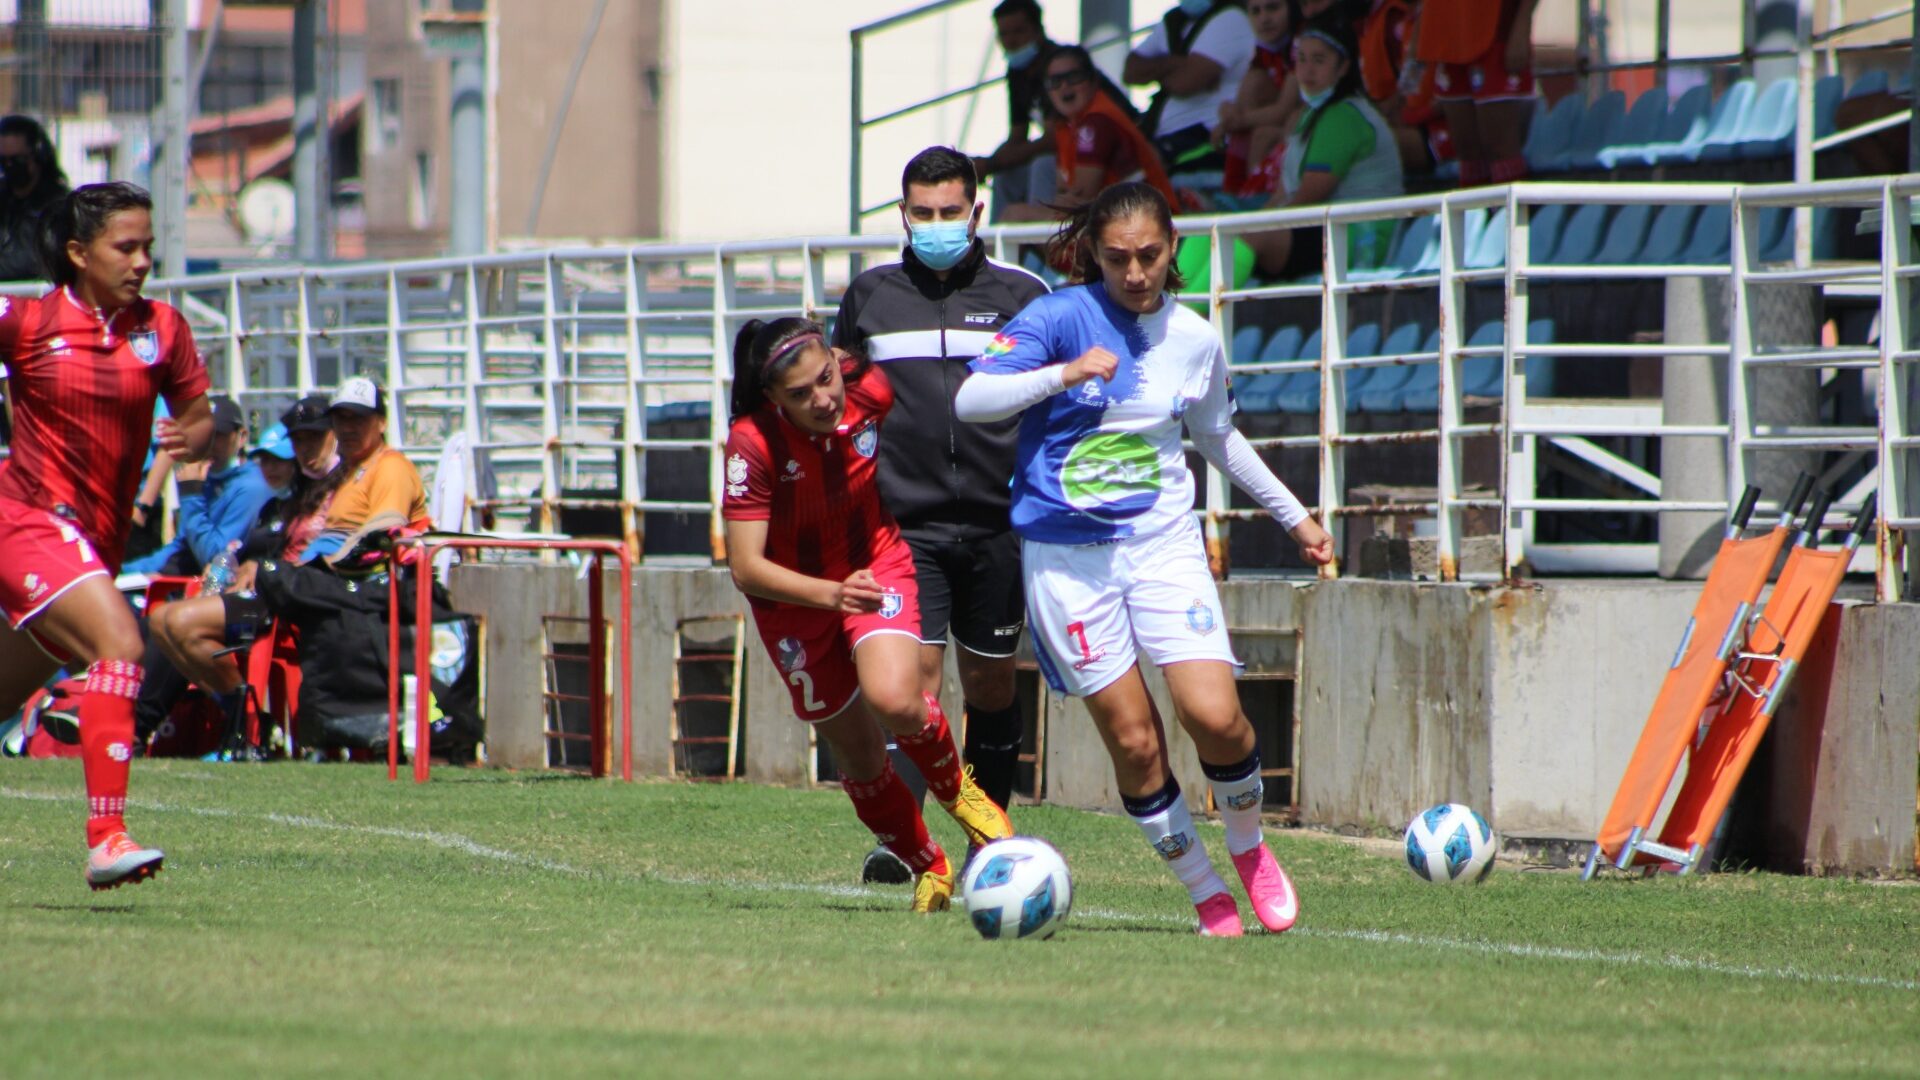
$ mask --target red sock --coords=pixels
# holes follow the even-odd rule
[[[874,834],[877,840],[905,862],[915,873],[946,869],[946,859],[941,848],[929,835],[912,792],[896,773],[889,762],[880,776],[868,782],[842,781],[843,788],[852,802],[858,817]]]
[[[87,846],[96,846],[114,832],[125,830],[124,816],[135,726],[133,709],[145,674],[138,663],[103,659],[89,666],[86,688],[80,699],[79,716],[83,765],[89,804]]]
[[[933,696],[922,693],[927,706],[927,722],[921,731],[911,736],[896,736],[896,744],[913,762],[926,780],[927,788],[943,803],[952,803],[958,796],[961,781],[960,758],[942,707]]]

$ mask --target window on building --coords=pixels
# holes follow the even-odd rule
[[[433,181],[431,156],[423,152],[416,154],[410,196],[410,210],[412,227],[416,229],[425,229],[431,226],[433,218],[432,208]]]
[[[386,152],[394,150],[400,145],[402,132],[402,97],[400,80],[396,78],[377,78],[372,81],[372,114],[369,134],[374,152]]]

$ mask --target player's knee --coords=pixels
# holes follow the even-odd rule
[[[1147,770],[1156,767],[1162,755],[1162,748],[1159,735],[1150,724],[1141,724],[1115,732],[1110,740],[1116,765],[1131,771]]]
[[[924,726],[927,715],[924,700],[918,687],[909,685],[863,688],[868,709],[883,726],[894,732],[909,734]]]
[[[94,636],[91,661],[119,661],[137,665],[142,663],[145,657],[145,647],[136,628],[130,624],[124,628],[104,628]]]

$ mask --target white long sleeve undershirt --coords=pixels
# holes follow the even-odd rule
[[[971,422],[988,422],[1008,418],[1064,389],[1064,364],[1049,364],[1023,372],[1000,374],[973,373],[963,382],[956,395],[954,403],[955,415],[961,420]]]
[[[1244,436],[1235,428],[1216,434],[1189,433],[1195,447],[1209,463],[1225,472],[1239,488],[1251,496],[1285,528],[1291,530],[1309,516],[1305,507],[1272,472]]]

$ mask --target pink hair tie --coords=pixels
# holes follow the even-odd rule
[[[824,344],[824,336],[819,333],[807,333],[791,340],[768,358],[767,365],[770,366],[777,362],[781,357],[814,343]]]

